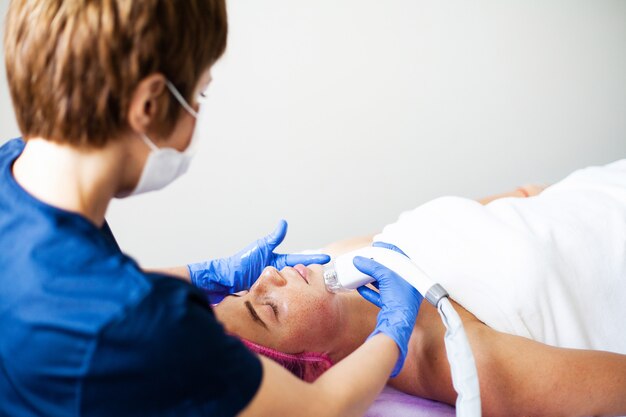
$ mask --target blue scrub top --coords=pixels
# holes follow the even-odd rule
[[[223,416],[236,414],[247,405],[259,387],[262,375],[261,362],[236,339],[226,335],[200,291],[181,280],[163,275],[144,273],[135,261],[121,252],[107,224],[100,229],[80,215],[47,205],[26,192],[12,177],[11,166],[24,148],[23,140],[15,139],[0,147],[0,416]]]

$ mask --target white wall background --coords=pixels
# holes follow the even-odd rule
[[[398,213],[439,195],[450,194],[477,197],[510,189],[527,182],[554,182],[576,168],[626,157],[626,0],[537,0],[533,1],[465,0],[229,0],[230,34],[228,52],[215,69],[210,101],[202,110],[200,152],[186,177],[159,193],[112,203],[108,218],[123,248],[148,266],[176,264],[209,257],[225,256],[272,229],[279,218],[289,219],[290,229],[284,250],[317,247],[336,239],[373,232],[395,219]],[[0,94],[0,128],[3,139],[17,135],[4,78]],[[0,12],[6,13],[6,1],[1,0]]]

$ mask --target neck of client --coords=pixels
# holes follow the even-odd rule
[[[340,332],[338,332],[339,337],[334,342],[332,351],[328,352],[330,357],[335,363],[344,358],[354,351],[365,342],[367,338],[375,328],[379,308],[362,298],[357,291],[352,291],[341,295],[344,306],[342,315],[338,321],[342,327]]]

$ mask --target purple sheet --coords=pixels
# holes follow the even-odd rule
[[[413,396],[406,394],[387,386],[378,397],[364,416],[369,417],[445,417],[455,417],[455,408],[449,405]]]

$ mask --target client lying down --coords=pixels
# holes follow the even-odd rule
[[[480,380],[481,396],[484,415],[552,415],[577,416],[626,414],[626,207],[626,159],[609,165],[579,170],[562,181],[528,198],[498,198],[482,203],[455,197],[438,198],[400,216],[398,220],[372,239],[396,245],[448,291],[463,322],[475,357]],[[321,265],[299,266],[279,271],[268,267],[251,289],[225,298],[214,310],[228,331],[242,338],[252,349],[275,359],[309,381],[361,345],[375,326],[378,309],[360,297],[356,291],[334,295],[325,289]],[[420,308],[403,370],[388,384],[407,393],[452,404],[456,401],[443,340],[444,327],[435,309],[425,301]],[[333,256],[371,243],[372,238],[328,247]]]

